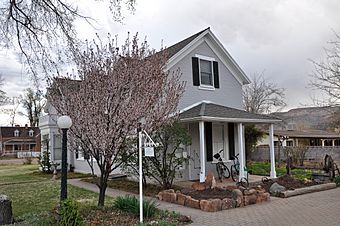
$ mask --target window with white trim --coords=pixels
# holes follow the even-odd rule
[[[19,130],[15,130],[14,132],[14,136],[17,137],[19,136]]]
[[[195,57],[192,57],[192,63],[193,81],[193,85],[204,89],[215,90],[215,88],[220,88],[219,77],[219,70],[218,63],[215,59],[215,58],[204,56],[196,54]]]
[[[200,65],[200,83],[201,85],[212,86],[212,87],[214,86],[213,81],[213,74],[212,67],[213,69],[212,62],[213,61],[203,60],[205,59],[200,59],[199,63]]]
[[[35,132],[31,129],[29,132],[29,136],[32,137],[33,137],[34,133]]]

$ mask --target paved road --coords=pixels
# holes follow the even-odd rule
[[[271,201],[266,203],[248,206],[243,208],[231,209],[213,213],[209,213],[174,204],[162,202],[158,201],[160,209],[165,209],[177,211],[184,215],[190,215],[194,222],[190,225],[218,226],[226,225],[249,226],[307,226],[340,225],[340,188],[293,197],[287,199],[271,198]],[[98,193],[98,189],[95,185],[87,183],[75,179],[69,181],[70,184],[94,191]],[[107,195],[113,197],[120,195],[128,194],[128,193],[113,189],[107,189]]]

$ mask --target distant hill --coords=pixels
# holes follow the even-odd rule
[[[336,127],[336,123],[340,118],[340,107],[308,107],[306,108],[298,108],[292,109],[286,112],[281,112],[273,113],[272,115],[279,118],[283,120],[281,124],[276,126],[276,129],[288,129],[294,130],[311,129],[328,130],[332,130]]]

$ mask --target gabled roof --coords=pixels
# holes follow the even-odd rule
[[[34,131],[33,135],[34,137],[39,134],[40,134],[40,129],[37,127],[21,127],[17,126],[15,127],[0,127],[0,134],[2,138],[8,138],[15,137],[14,135],[14,131],[18,130],[19,132],[19,137],[29,137],[28,131],[32,130]]]
[[[207,41],[208,44],[211,43],[210,47],[212,47],[214,52],[228,69],[236,78],[242,85],[249,84],[250,80],[244,72],[235,61],[217,38],[212,32],[209,27],[177,43],[165,49],[167,52],[169,58],[168,63],[168,68],[171,68],[175,63],[179,61],[184,57],[195,47],[204,40]]]
[[[168,56],[169,59],[179,52],[181,50],[195,39],[204,32],[211,28],[209,27],[205,29],[183,40],[167,48],[166,49]]]
[[[241,110],[211,103],[207,102],[202,102],[182,112],[179,117],[181,121],[198,121],[202,120],[207,121],[222,121],[227,122],[262,123],[271,123],[280,122],[281,120],[276,118],[264,115],[251,113]]]

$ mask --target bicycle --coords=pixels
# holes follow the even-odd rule
[[[223,153],[223,149],[221,150],[213,156],[214,158],[218,160],[218,162],[216,164],[216,168],[219,180],[220,180],[221,183],[223,178],[224,179],[230,178],[231,173],[230,172],[229,168],[225,165],[220,154],[222,151]]]
[[[248,171],[246,171],[247,173],[246,177],[242,177],[240,181],[239,180],[240,165],[238,157],[240,155],[238,154],[235,156],[233,156],[233,166],[232,164],[230,171],[231,169],[231,176],[233,181],[239,183],[241,183],[244,187],[249,185],[248,178]]]

